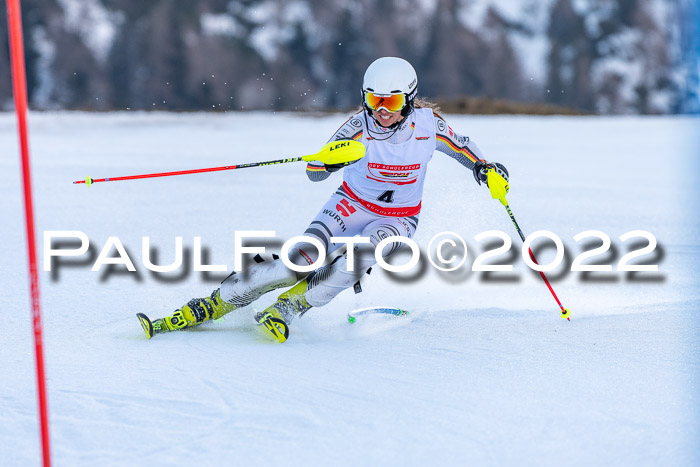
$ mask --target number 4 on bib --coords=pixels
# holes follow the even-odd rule
[[[377,201],[381,201],[387,203],[391,203],[393,202],[394,190],[388,190],[383,193],[377,198]]]

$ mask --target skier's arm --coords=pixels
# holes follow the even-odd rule
[[[463,136],[453,131],[441,117],[435,115],[436,141],[436,150],[441,152],[456,160],[461,164],[470,170],[473,170],[477,162],[483,159],[482,153],[476,144],[467,136]]]
[[[467,136],[463,136],[453,131],[440,116],[434,115],[436,130],[436,150],[444,153],[472,171],[475,179],[479,184],[486,181],[486,169],[492,167],[508,181],[508,172],[502,164],[488,162],[484,159],[480,150],[476,144]]]
[[[362,125],[357,115],[353,115],[341,126],[329,140],[332,141],[347,139],[359,140],[362,136]],[[312,161],[307,164],[306,173],[310,180],[316,182],[327,179],[331,173],[336,171],[346,164],[341,164],[337,166],[330,166],[318,161]]]

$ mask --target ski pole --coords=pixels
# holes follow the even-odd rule
[[[509,214],[510,218],[522,241],[525,242],[525,237],[516,220],[510,208],[506,199],[506,195],[509,189],[507,181],[492,168],[487,170],[487,184],[494,199],[498,199],[504,206]],[[564,308],[543,271],[538,271],[548,288],[561,310],[561,317],[570,321],[570,313],[569,309]],[[535,264],[539,264],[530,248],[528,248],[529,255]]]
[[[364,156],[365,152],[365,147],[361,142],[352,140],[342,140],[340,141],[333,141],[323,146],[319,152],[309,155],[276,160],[198,169],[167,172],[125,176],[94,179],[88,176],[85,180],[74,181],[73,184],[85,184],[89,186],[94,183],[103,182],[126,180],[142,179],[199,173],[239,169],[303,161],[319,161],[325,164],[340,164],[352,162],[358,160]]]

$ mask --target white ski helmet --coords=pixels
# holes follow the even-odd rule
[[[404,106],[401,110],[401,115],[405,117],[413,111],[414,107],[414,102],[417,92],[417,75],[415,70],[409,62],[401,58],[395,57],[382,57],[370,64],[365,73],[363,81],[362,98],[363,96],[363,106],[369,111],[371,110],[367,103],[366,94],[369,93],[380,96],[388,96],[396,94],[402,94],[406,97]]]

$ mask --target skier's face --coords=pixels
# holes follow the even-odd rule
[[[383,108],[379,110],[372,111],[374,118],[378,121],[381,126],[385,127],[389,127],[403,118],[400,111],[392,113]]]

